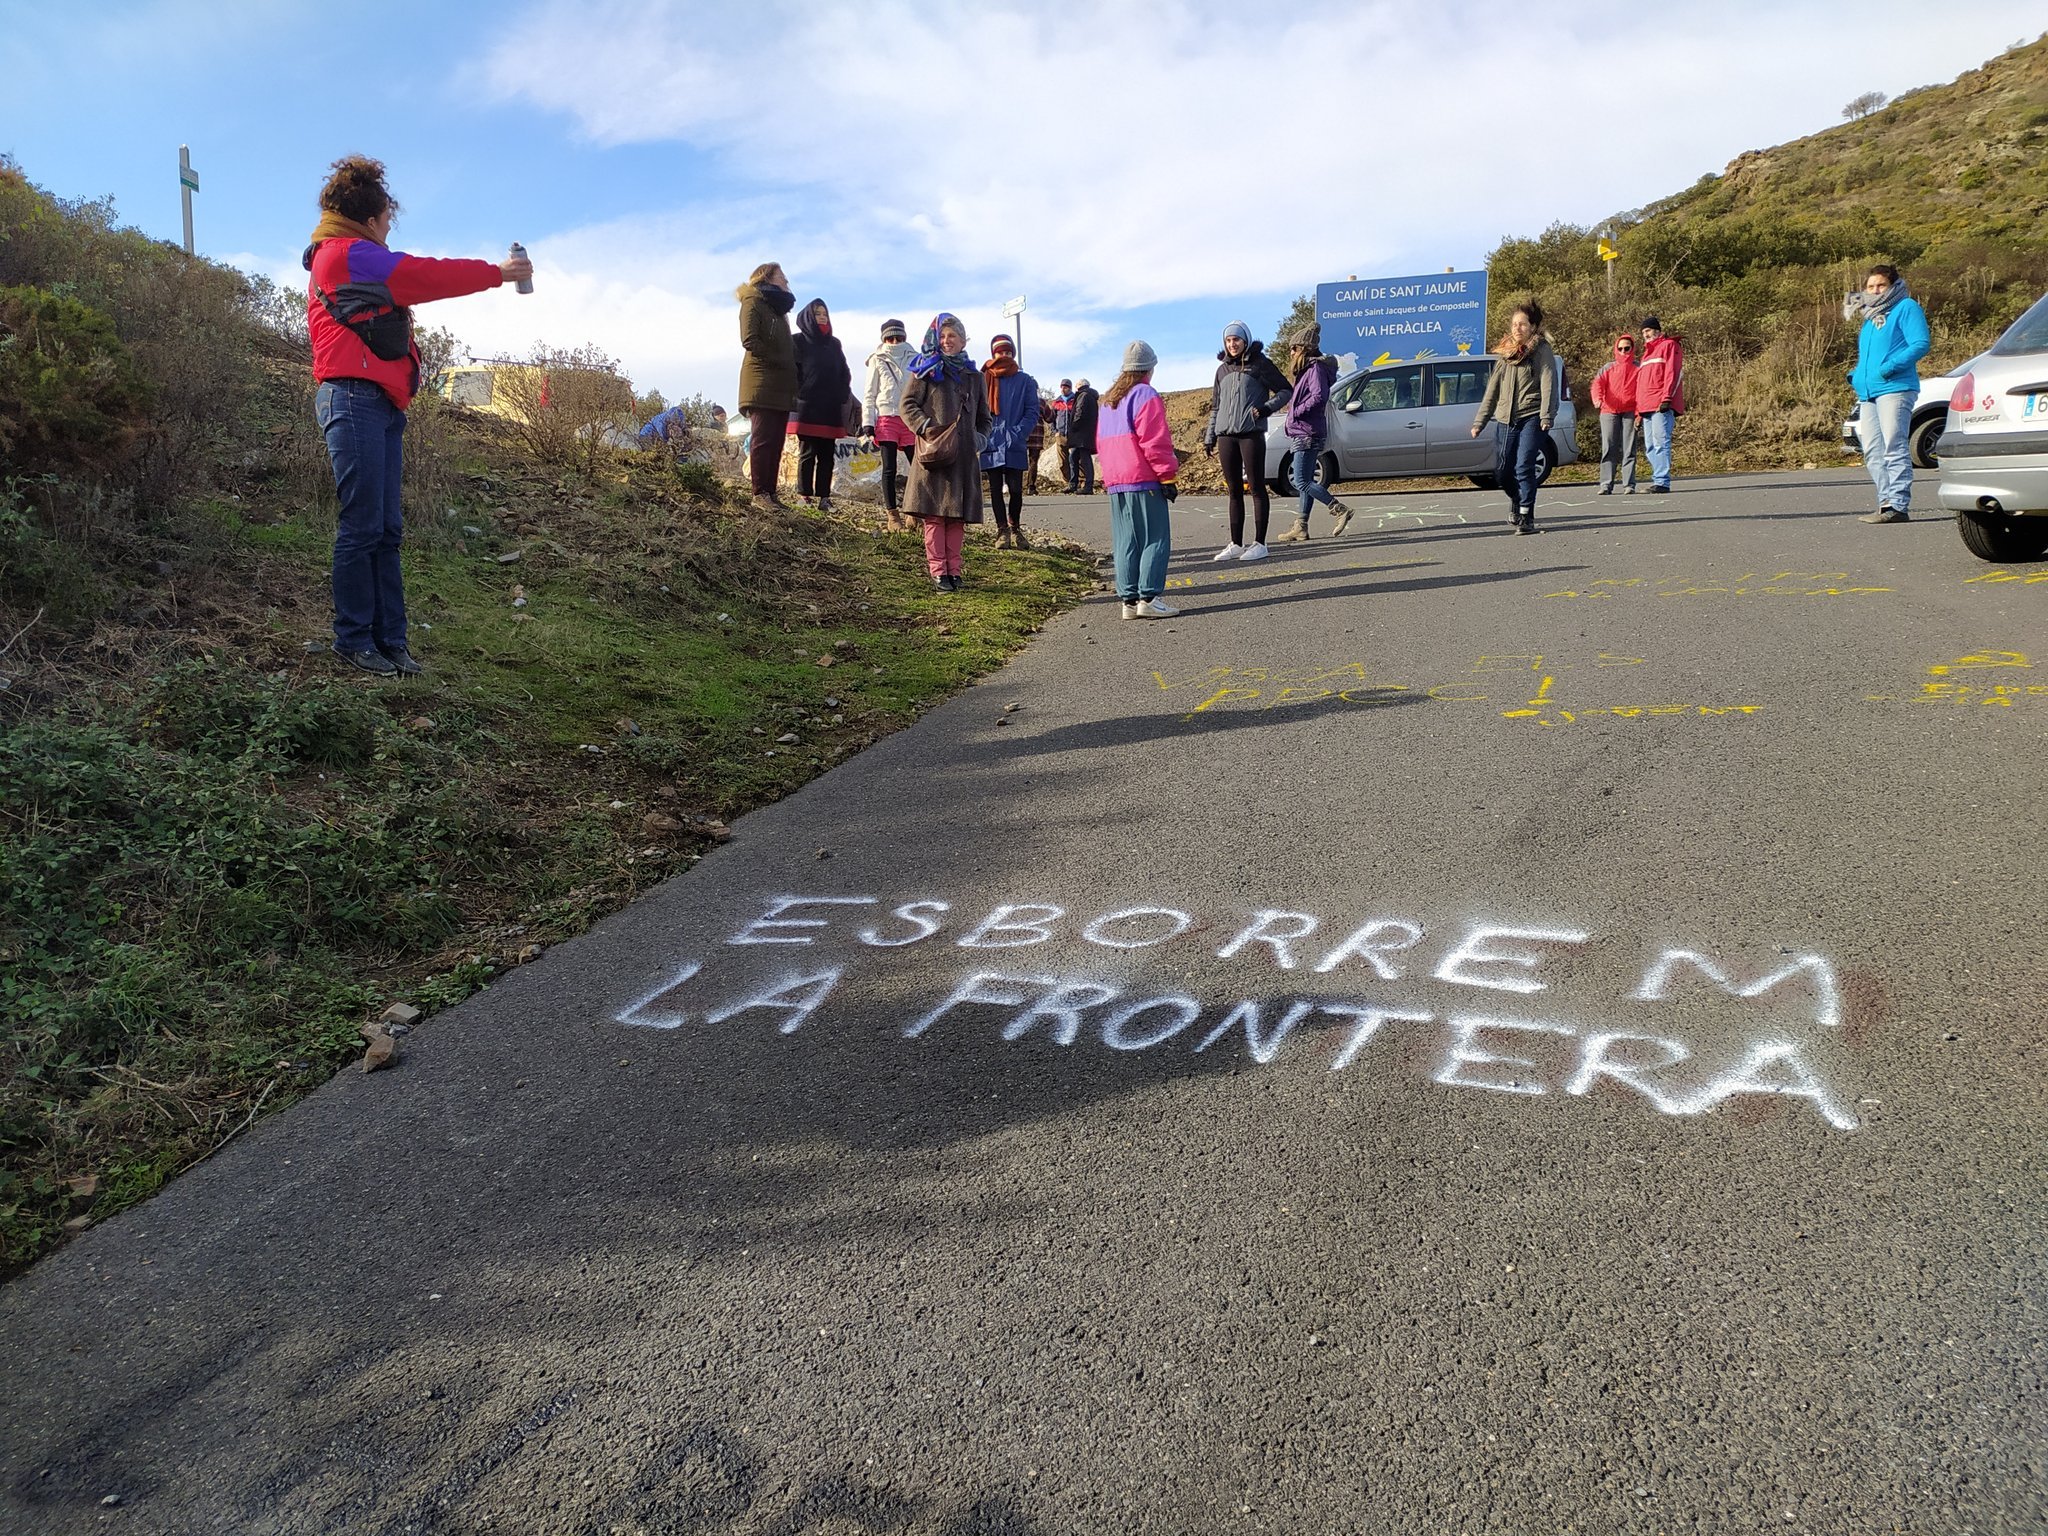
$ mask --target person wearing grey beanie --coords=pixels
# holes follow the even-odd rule
[[[1173,618],[1179,611],[1163,599],[1171,546],[1169,505],[1176,498],[1178,462],[1163,403],[1150,381],[1158,359],[1153,347],[1136,340],[1124,352],[1122,373],[1102,398],[1097,436],[1105,491],[1109,492],[1116,583],[1124,619]]]
[[[1242,321],[1232,321],[1225,329],[1212,392],[1209,420],[1204,437],[1204,450],[1218,455],[1227,490],[1230,539],[1214,559],[1258,560],[1266,557],[1270,505],[1265,458],[1267,418],[1288,399],[1292,388]],[[1255,519],[1250,543],[1245,540],[1245,490],[1249,481]],[[1307,523],[1303,517],[1285,539],[1307,538]]]

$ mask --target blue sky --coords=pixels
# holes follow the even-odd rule
[[[1291,298],[1322,280],[1476,266],[1502,235],[1596,219],[1680,189],[1739,154],[1831,126],[1850,97],[1941,82],[2036,34],[2043,16],[2029,7],[1949,8],[1870,0],[1849,9],[1743,0],[1562,0],[1540,12],[1508,0],[1295,0],[1279,8],[1200,0],[1013,5],[1006,0],[755,0],[750,4],[428,0],[318,7],[286,0],[0,0],[0,148],[60,197],[113,196],[123,222],[178,239],[177,145],[188,142],[203,183],[195,214],[202,252],[293,283],[325,164],[344,151],[378,155],[404,208],[392,243],[427,254],[494,256],[520,238],[540,268],[536,295],[486,294],[424,311],[487,356],[593,342],[622,360],[642,387],[731,401],[738,363],[731,290],[759,260],[781,260],[802,297],[825,296],[857,362],[887,314],[919,328],[938,307],[963,314],[980,356],[1005,298],[1026,293],[1025,366],[1042,378],[1110,375],[1129,336],[1152,341],[1168,388],[1206,382],[1222,324],[1240,317],[1266,337]]]

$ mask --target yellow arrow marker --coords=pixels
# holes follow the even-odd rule
[[[1392,362],[1397,361],[1390,352],[1384,352],[1374,360],[1371,366],[1380,366]]]

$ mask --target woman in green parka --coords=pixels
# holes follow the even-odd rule
[[[797,387],[797,368],[789,316],[795,301],[782,267],[770,261],[756,268],[746,283],[738,288],[740,338],[745,354],[740,376],[739,407],[750,423],[749,465],[754,507],[766,510],[784,509],[777,492],[780,461]]]

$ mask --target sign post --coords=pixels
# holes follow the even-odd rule
[[[1016,347],[1017,361],[1021,365],[1023,358],[1021,318],[1026,308],[1026,296],[1020,295],[1004,304],[1003,315],[1005,319],[1012,319],[1016,321],[1014,337]]]
[[[198,174],[191,165],[188,146],[182,144],[179,149],[179,175],[182,205],[184,249],[188,256],[194,255],[194,234],[192,196],[199,188]]]
[[[1335,357],[1352,356],[1354,366],[1418,360],[1469,354],[1482,343],[1487,315],[1487,274],[1483,271],[1451,271],[1410,277],[1358,279],[1316,286],[1316,317],[1322,331],[1322,351]]]
[[[1614,287],[1614,264],[1618,258],[1619,253],[1609,239],[1603,236],[1598,241],[1598,254],[1604,265],[1607,293],[1611,300]]]

